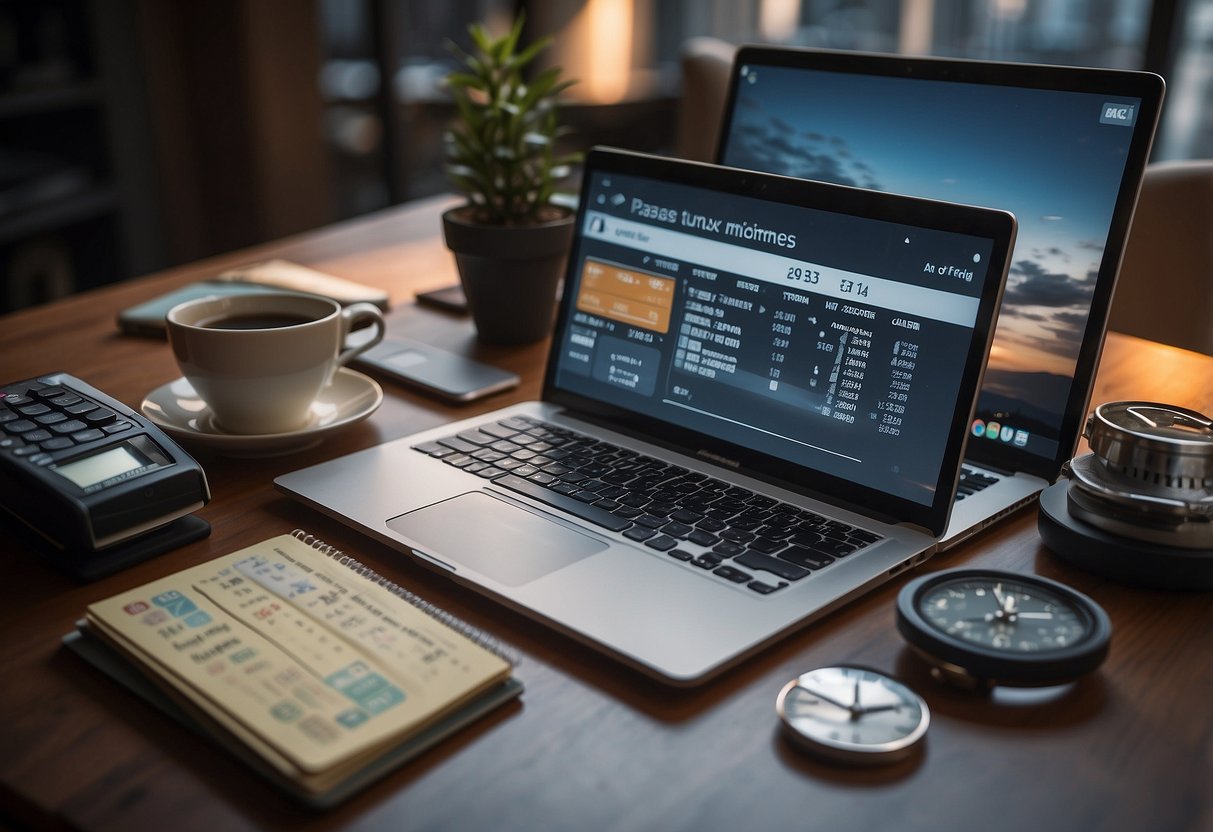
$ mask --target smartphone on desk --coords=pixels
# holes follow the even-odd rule
[[[461,284],[454,284],[437,289],[421,292],[416,295],[416,299],[419,304],[426,305],[447,311],[462,314],[467,314],[468,310],[467,300]]]
[[[386,312],[390,303],[387,292],[283,260],[271,260],[224,271],[215,277],[171,290],[159,296],[122,310],[116,318],[120,329],[124,334],[165,337],[165,316],[170,309],[179,303],[205,296],[229,296],[239,294],[275,292],[301,292],[329,297],[345,305],[357,302],[370,302]]]
[[[117,317],[118,327],[124,334],[162,338],[166,336],[165,316],[170,309],[182,302],[208,296],[223,296],[272,291],[286,291],[249,283],[240,283],[212,280],[206,280],[193,283],[122,310]]]
[[[390,335],[373,348],[357,356],[351,361],[351,365],[451,402],[466,403],[518,386],[520,378],[517,374],[422,343]]]

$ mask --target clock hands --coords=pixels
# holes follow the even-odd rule
[[[1001,583],[995,583],[992,588],[993,594],[999,606],[1003,611],[1007,611],[1008,597],[1003,595]],[[1013,598],[1010,603],[1013,605]]]
[[[1012,624],[1020,619],[1043,620],[1050,620],[1056,617],[1054,613],[1046,611],[1024,611],[1018,609],[1016,596],[1012,594],[1004,594],[1001,583],[995,583],[992,589],[992,593],[998,606],[997,610],[976,618],[960,619],[964,621],[989,623],[996,622]]]
[[[814,688],[811,688],[802,684],[802,688],[808,693],[825,702],[847,711],[853,711],[854,704],[846,704],[837,699],[822,693]]]
[[[995,618],[1000,619],[1014,620],[1017,613],[1017,602],[1015,594],[1003,594],[1001,583],[995,583],[992,589],[996,600],[999,606],[999,610],[994,614]]]
[[[882,705],[868,706],[861,708],[860,715],[865,715],[888,710],[898,710],[902,707],[902,703],[898,702],[899,703],[887,703]]]
[[[850,713],[852,719],[856,719],[864,715],[889,710],[896,710],[902,708],[902,702],[866,706],[861,703],[860,698],[861,685],[859,680],[856,680],[854,685],[853,700],[851,704],[846,704],[838,699],[825,694],[814,688],[802,684],[803,690],[821,700]]]
[[[956,621],[990,623],[996,621],[1002,621],[1008,623],[1014,623],[1016,619],[1050,620],[1056,617],[1053,613],[1047,612],[1017,612],[1010,616],[1006,616],[997,612],[990,612],[981,616],[958,619]]]
[[[1013,624],[1020,619],[1049,620],[1055,617],[1053,613],[1045,611],[1030,612],[1018,609],[1016,595],[1004,593],[1001,582],[993,584],[992,593],[998,606],[997,610],[986,614],[978,618],[963,619],[969,621],[981,621],[987,623],[999,622],[1009,624]]]

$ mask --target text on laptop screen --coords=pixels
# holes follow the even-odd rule
[[[719,156],[723,164],[860,187],[1000,208],[1016,214],[1019,233],[988,368],[971,429],[977,442],[995,441],[1047,459],[1058,455],[1061,427],[1141,100],[1100,94],[846,73],[766,65],[740,67],[732,114]]]
[[[572,256],[563,327],[558,331],[553,378],[557,388],[924,505],[932,501],[957,400],[957,384],[931,384],[931,379],[960,379],[990,262],[992,241],[977,236],[916,227],[627,175],[591,171],[583,195],[581,225]]]

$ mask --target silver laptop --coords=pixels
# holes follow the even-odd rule
[[[594,150],[586,162],[577,223],[541,399],[410,436],[279,477],[281,491],[670,684],[699,683],[792,629],[929,557],[946,527],[974,401],[988,349],[1016,225],[1008,213],[616,151]]]
[[[979,398],[954,512],[941,548],[950,547],[1020,507],[1030,504],[1074,453],[1085,420],[1117,273],[1163,98],[1163,79],[1149,73],[884,56],[816,50],[746,47],[739,50],[716,159],[723,164],[876,189],[1003,208],[1017,215],[1019,233],[989,366]]]

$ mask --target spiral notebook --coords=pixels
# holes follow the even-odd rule
[[[64,640],[65,645],[96,667],[192,727],[208,735],[297,798],[316,807],[332,806],[521,692],[511,653],[486,635],[299,529],[90,605],[84,618]]]

